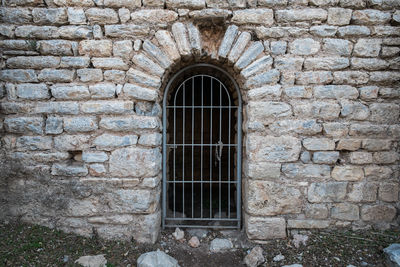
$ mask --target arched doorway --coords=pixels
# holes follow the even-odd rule
[[[228,73],[219,67],[208,64],[196,64],[184,68],[174,75],[168,83],[164,94],[163,105],[163,214],[162,227],[196,227],[219,228],[240,228],[241,220],[241,143],[242,101],[238,85]]]

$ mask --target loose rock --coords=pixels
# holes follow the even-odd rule
[[[179,267],[178,261],[172,257],[163,252],[158,250],[159,251],[154,251],[142,254],[137,260],[137,266],[140,267],[153,267],[157,266],[170,267]]]
[[[244,259],[244,263],[249,267],[256,267],[263,263],[265,260],[264,256],[263,255],[263,249],[259,246],[255,246],[251,251]]]
[[[212,240],[210,246],[210,251],[213,252],[219,252],[228,250],[233,248],[233,245],[231,241],[227,239],[215,238],[217,239]]]
[[[105,259],[104,254],[99,255],[91,256],[92,255],[84,256],[80,257],[79,259],[74,262],[77,263],[85,267],[101,267],[106,266],[107,262],[106,257]]]
[[[199,247],[200,243],[200,242],[197,236],[193,236],[189,241],[188,243],[191,247],[195,248]]]

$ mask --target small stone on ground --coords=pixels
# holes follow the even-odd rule
[[[188,243],[191,247],[195,248],[199,247],[200,243],[200,242],[197,236],[193,236],[189,241]]]
[[[155,267],[159,266],[168,267],[179,267],[178,261],[172,257],[165,253],[159,250],[155,251],[154,251],[142,254],[138,259],[137,262],[137,267]]]
[[[263,250],[261,247],[257,246],[251,250],[251,251],[244,259],[244,263],[249,267],[256,267],[263,263],[265,260],[264,256],[263,255]]]
[[[307,235],[295,234],[293,235],[293,239],[292,241],[295,247],[298,248],[300,247],[300,244],[303,244],[305,247],[308,239],[308,236]]]
[[[294,264],[290,265],[285,265],[281,267],[304,267],[300,264]]]
[[[172,234],[176,241],[177,240],[182,240],[184,237],[184,231],[183,231],[178,228],[176,228],[174,233],[172,233]]]
[[[95,255],[93,256],[89,255],[80,257],[79,259],[74,262],[77,263],[85,267],[102,267],[106,266],[107,262],[107,261],[103,254],[99,255]]]
[[[210,246],[210,251],[212,252],[216,252],[225,251],[233,248],[233,245],[231,241],[227,239],[215,238],[217,239],[212,240]]]
[[[284,260],[286,258],[281,254],[278,255],[273,258],[273,261],[276,262]]]
[[[400,244],[396,243],[395,243],[393,244],[392,244],[388,247],[384,249],[384,251],[386,259],[387,266],[392,267],[400,267]]]
[[[190,229],[186,231],[192,236],[197,236],[199,238],[204,238],[208,235],[209,231],[205,229]]]

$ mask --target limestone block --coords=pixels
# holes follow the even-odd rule
[[[124,24],[129,21],[129,20],[131,16],[129,9],[125,8],[120,8],[118,11],[119,18],[122,24]]]
[[[149,74],[154,75],[158,77],[161,77],[164,73],[165,70],[160,66],[156,63],[146,56],[144,54],[140,53],[141,54],[137,54],[132,58],[132,62],[143,69],[148,71]]]
[[[354,136],[370,136],[368,137],[376,136],[374,137],[382,136],[386,136],[387,134],[387,126],[368,124],[357,124],[355,123],[350,126],[350,130],[349,135]]]
[[[315,35],[322,37],[331,37],[336,35],[338,26],[324,25],[320,25],[318,26],[313,26],[310,28],[310,32]]]
[[[30,100],[35,100],[46,99],[50,98],[50,95],[48,89],[46,85],[42,83],[38,84],[29,83],[25,83],[23,84],[18,84],[16,87],[16,96],[19,98]]]
[[[352,15],[352,11],[351,9],[337,8],[329,8],[328,11],[328,18],[327,20],[328,24],[333,25],[337,25],[341,26],[350,24],[350,22]]]
[[[106,81],[110,81],[114,83],[120,83],[118,84],[125,83],[125,71],[115,70],[105,70],[104,73],[104,78]],[[116,88],[116,93],[118,94],[122,91],[117,89]],[[122,84],[120,87],[122,88]]]
[[[391,148],[392,142],[391,140],[373,139],[364,139],[362,142],[362,148],[369,151],[375,151],[390,150]]]
[[[274,63],[274,67],[279,70],[286,71],[301,71],[303,66],[304,59],[303,58],[295,57],[289,56],[291,57],[279,57],[275,58]]]
[[[376,99],[378,95],[379,87],[375,86],[365,86],[360,88],[359,87],[360,94],[360,98],[364,100]]]
[[[273,84],[278,82],[280,78],[280,73],[279,71],[274,69],[274,70],[267,71],[253,76],[248,79],[245,84],[246,89],[247,88],[250,88],[264,85],[269,84]]]
[[[79,43],[79,53],[80,55],[84,55],[98,57],[102,57],[102,56],[106,57],[111,56],[112,50],[112,42],[109,40],[84,40]]]
[[[203,20],[216,19],[220,19],[225,20],[232,15],[232,11],[224,9],[216,8],[206,8],[208,9],[197,10],[189,12],[189,17],[193,18],[195,20]]]
[[[90,23],[94,24],[98,24],[102,25],[107,24],[114,24],[119,22],[118,14],[117,14],[115,10],[108,8],[90,8],[85,11],[85,13],[87,18]]]
[[[86,16],[84,12],[84,9],[82,8],[68,7],[67,10],[68,20],[69,24],[86,24]]]
[[[286,175],[287,177],[292,178],[299,178],[303,179],[312,178],[322,179],[326,178],[330,178],[331,168],[331,167],[327,165],[309,164],[293,163],[289,163],[287,164],[283,164],[282,167],[282,173]]]
[[[228,60],[232,63],[235,63],[239,58],[247,45],[251,39],[251,37],[250,33],[246,32],[242,32],[239,36],[236,41],[233,45],[231,50],[228,56]]]
[[[65,8],[34,8],[32,11],[33,20],[36,25],[58,25],[67,24],[68,20],[68,17],[67,12]]]
[[[25,117],[22,116],[18,117],[5,117],[4,122],[4,127],[7,132],[14,133],[27,133],[42,134],[43,130],[44,122],[42,117]]]
[[[120,148],[115,150],[111,153],[109,161],[110,167],[110,174],[119,177],[149,177],[154,176],[158,174],[161,168],[161,154],[158,148],[153,149],[131,148]]]
[[[329,214],[328,209],[325,204],[311,204],[307,206],[305,210],[305,214],[307,218],[316,219],[325,219],[327,218]]]
[[[332,82],[333,78],[332,73],[329,71],[307,71],[305,72],[297,72],[296,75],[296,83],[301,85],[316,84],[328,84]]]
[[[112,57],[108,58],[92,58],[92,63],[95,68],[108,69],[127,70],[129,69],[129,67],[121,58],[115,57]]]
[[[329,123],[324,123],[323,126],[323,130],[325,135],[334,137],[338,137],[347,136],[349,129],[348,125],[343,123],[337,122],[333,122]]]
[[[70,151],[88,149],[89,147],[88,140],[89,142],[89,136],[85,135],[79,135],[73,134],[75,135],[62,135],[54,137],[54,145],[55,149],[63,151]]]
[[[365,8],[366,6],[366,1],[362,0],[340,0],[340,5],[341,7],[350,8],[357,8],[355,9]]]
[[[365,26],[351,25],[349,26],[347,26],[339,27],[338,32],[339,37],[360,37],[367,36],[371,34],[371,32],[369,28]]]
[[[251,44],[247,50],[242,54],[234,66],[238,69],[242,69],[246,67],[264,51],[264,47],[262,43],[263,42],[258,41]]]
[[[316,118],[328,119],[329,120],[333,119],[338,118],[340,111],[340,107],[339,105],[335,103],[318,101],[311,102],[313,103],[297,104],[293,105],[294,113],[297,116]]]
[[[72,56],[73,55],[73,51],[72,47],[78,45],[76,44],[78,43],[69,41],[61,40],[43,40],[38,42],[38,46],[41,54],[44,55]]]
[[[74,70],[62,69],[45,69],[41,70],[38,76],[39,81],[50,82],[56,83],[59,82],[65,82],[65,83],[73,81],[75,76],[75,72]]]
[[[77,75],[82,82],[98,82],[103,80],[103,74],[101,69],[78,69],[77,71]]]
[[[127,71],[126,76],[129,82],[133,82],[147,87],[151,87],[157,89],[158,89],[161,83],[161,81],[159,77],[154,76],[150,75],[138,70],[132,68]]]
[[[91,26],[81,25],[77,26],[73,25],[74,26],[63,26],[58,29],[59,34],[61,38],[68,39],[85,39],[92,38],[93,36],[93,31]]]
[[[16,148],[24,150],[34,150],[32,151],[39,150],[46,150],[51,149],[52,145],[52,137],[46,136],[22,136],[17,138],[16,143]]]
[[[248,106],[248,117],[250,121],[256,121],[260,122],[264,124],[268,124],[272,122],[277,118],[284,117],[292,115],[291,106],[285,103],[281,102],[276,102],[266,101],[264,102],[250,102]]]
[[[105,175],[107,171],[104,165],[105,164],[94,163],[96,164],[91,164],[88,166],[89,174],[92,176],[99,176],[101,177]]]
[[[291,86],[293,87],[288,87],[284,89],[285,94],[289,97],[294,98],[311,98],[312,94],[312,92],[310,89],[310,87],[302,86]]]
[[[380,166],[375,165],[371,166],[368,166],[364,167],[365,177],[370,180],[380,180],[391,179],[392,177],[393,171],[390,167],[384,166]]]
[[[374,103],[370,105],[371,115],[370,120],[376,122],[381,123],[394,124],[398,122],[400,111],[400,106],[396,104],[392,103]]]
[[[46,119],[46,123],[45,130],[46,134],[59,134],[63,132],[63,119],[59,117],[49,117]]]
[[[288,0],[259,0],[258,2],[257,0],[257,5],[260,6],[273,7],[282,6],[286,6]]]
[[[359,102],[352,102],[344,100],[340,102],[340,103],[342,107],[341,112],[341,117],[345,117],[349,119],[359,120],[363,120],[367,119],[370,115],[370,112],[367,106]]]
[[[93,144],[99,149],[108,150],[112,150],[116,148],[134,145],[137,143],[138,137],[135,135],[121,135],[123,136],[118,135],[106,134],[106,133],[99,136],[94,139]]]
[[[90,93],[92,98],[98,98],[96,99],[107,98],[114,98],[115,96],[116,90],[116,86],[112,83],[100,83],[98,84],[90,85],[89,88]],[[132,104],[132,108],[133,110],[133,106]]]
[[[89,7],[93,6],[96,4],[91,0],[53,0],[54,4],[58,6],[72,6]]]
[[[90,94],[87,86],[70,84],[58,84],[51,86],[51,95],[57,99],[58,99],[79,100],[89,98]]]
[[[337,71],[333,73],[333,80],[335,84],[350,84],[354,85],[365,84],[369,81],[369,76],[367,73],[359,71]]]
[[[133,9],[133,8],[137,8],[141,7],[141,1],[139,0],[104,0],[104,5],[105,7],[109,7],[116,8],[125,7]]]
[[[6,63],[7,67],[10,68],[23,68],[27,69],[31,68],[34,69],[53,68],[57,68],[60,62],[60,58],[59,57],[49,56],[33,56],[29,57],[23,56],[16,56],[18,57],[13,57],[8,59]]]
[[[400,49],[399,47],[391,47],[383,46],[381,51],[381,56],[384,57],[391,57],[399,55]]]
[[[304,39],[297,39],[289,44],[289,49],[290,53],[297,55],[312,55],[317,53],[320,49],[320,43],[310,38],[306,38]]]
[[[252,179],[270,179],[279,178],[281,170],[281,164],[277,163],[261,162],[247,162],[245,168],[247,172],[246,172],[248,177]]]
[[[59,36],[59,32],[57,27],[53,26],[20,26],[15,29],[15,34],[17,37],[26,38],[36,38],[45,39],[58,38]]]
[[[376,71],[374,72],[370,72],[370,81],[375,82],[396,83],[400,78],[400,74],[399,72],[389,71]]]
[[[358,40],[354,47],[354,54],[355,56],[368,57],[376,57],[378,56],[381,49],[382,39],[358,39]]]
[[[289,219],[287,222],[287,228],[292,229],[319,229],[328,228],[330,225],[330,221],[326,220],[303,220]]]
[[[146,23],[150,24],[161,23],[170,23],[177,20],[178,16],[179,15],[175,12],[170,10],[158,9],[151,9],[147,10],[138,10],[131,13],[131,21],[136,24]]]
[[[3,7],[0,11],[0,18],[3,23],[16,24],[28,24],[32,23],[32,15],[30,10],[26,8],[11,8]]]
[[[245,218],[246,229],[247,235],[249,239],[256,239],[263,240],[281,238],[286,238],[286,223],[284,218],[274,217],[275,218],[257,217],[247,215]]]
[[[350,162],[353,164],[367,164],[372,163],[372,154],[367,152],[351,152],[350,155]]]
[[[399,155],[397,152],[393,151],[386,151],[384,152],[375,152],[373,155],[374,162],[380,164],[389,164],[394,163],[399,160]]]
[[[361,145],[361,140],[357,139],[340,139],[338,143],[336,148],[337,150],[341,150],[354,151],[359,149]]]
[[[164,69],[169,68],[172,63],[172,61],[168,58],[166,54],[155,45],[149,41],[147,40],[146,39],[143,43],[143,49],[155,60],[157,60],[160,64],[160,66],[164,68]]]
[[[350,185],[348,196],[348,200],[352,202],[375,202],[377,198],[377,195],[378,185],[374,183],[354,183]]]
[[[307,70],[338,70],[343,69],[349,66],[350,64],[348,59],[343,57],[324,57],[322,58],[307,58],[304,62],[304,68]]]
[[[90,62],[90,58],[88,57],[61,57],[60,67],[63,68],[85,68],[89,66]],[[78,73],[78,70],[77,71]]]
[[[132,97],[135,99],[150,101],[154,101],[157,99],[158,95],[157,91],[139,86],[138,85],[126,83],[123,88],[123,91],[125,95]]]
[[[380,200],[387,202],[397,202],[399,198],[399,184],[397,183],[383,183],[379,185],[378,195]]]
[[[391,17],[391,15],[389,12],[385,12],[373,9],[366,9],[364,10],[355,10],[353,13],[352,17],[352,21],[354,24],[367,25],[375,25],[384,24],[390,21]]]
[[[353,48],[353,43],[347,40],[339,39],[332,39],[328,38],[323,40],[323,46],[322,50],[327,53],[330,54],[338,55],[343,56],[350,56],[352,52]]]
[[[287,42],[285,41],[274,41],[270,43],[271,49],[271,53],[275,55],[284,55],[286,52],[287,46]]]
[[[308,21],[324,21],[328,18],[327,17],[328,14],[326,10],[322,9],[315,8],[315,9],[311,8],[307,8],[305,9],[301,9],[281,10],[277,10],[275,13],[275,17],[278,23],[279,22],[287,22]]]
[[[164,6],[165,0],[143,0],[143,6],[146,7],[159,7],[163,8]]]
[[[147,134],[142,134],[139,139],[138,144],[146,146],[160,146],[162,143],[162,135],[159,133],[149,133]]]
[[[134,130],[157,129],[159,126],[159,122],[156,117],[142,116],[136,115],[132,115],[128,117],[103,117],[100,121],[100,128],[101,128],[113,131],[130,131]]]
[[[106,37],[117,38],[139,38],[144,36],[148,34],[149,30],[150,30],[148,26],[131,24],[121,24],[117,25],[105,25],[104,27],[105,31],[105,35]]]
[[[337,181],[359,181],[363,179],[364,179],[364,172],[362,168],[357,166],[345,165],[347,166],[335,166],[332,171],[332,178]]]
[[[266,25],[268,26],[273,24],[274,20],[273,15],[273,10],[271,9],[259,8],[255,9],[251,9],[237,10],[233,12],[232,22],[236,24],[259,24]]]
[[[335,142],[331,139],[325,138],[305,138],[302,143],[305,148],[309,150],[315,151],[322,150],[334,150],[335,146]]]
[[[297,138],[286,136],[275,137],[269,136],[260,136],[253,134],[249,134],[247,138],[247,153],[250,161],[254,160],[262,162],[266,161],[275,162],[289,162],[298,160],[301,148],[300,142]]]
[[[284,134],[282,135],[296,133],[304,135],[313,135],[321,132],[322,130],[322,126],[314,120],[310,119],[311,120],[281,120],[274,123],[269,126],[270,129],[273,133],[278,134]]]
[[[170,8],[174,9],[179,8],[198,9],[201,9],[205,7],[205,0],[167,0],[166,3],[167,7]]]
[[[396,216],[396,208],[390,205],[380,204],[376,204],[378,205],[366,205],[362,206],[361,211],[361,219],[365,221],[378,222],[391,222]]]
[[[100,152],[84,151],[82,154],[82,159],[84,162],[91,163],[99,163],[104,162],[108,160],[108,155],[104,152],[98,151]]]
[[[355,99],[357,98],[359,94],[358,90],[354,87],[348,86],[342,85],[344,86],[338,85],[326,85],[324,86],[318,86],[314,87],[314,96],[317,98],[326,98],[341,99],[339,98]]]
[[[32,111],[34,113],[46,113],[65,114],[78,114],[79,110],[79,106],[78,103],[74,102],[66,102],[59,101],[55,102],[37,102]]]
[[[385,60],[374,58],[352,58],[351,61],[351,67],[354,69],[376,70],[380,70],[387,69],[389,66],[389,62]]]
[[[335,164],[339,158],[339,152],[335,151],[329,152],[322,151],[324,152],[314,152],[313,155],[313,162],[319,164]],[[330,177],[330,174],[329,175]]]
[[[133,102],[129,101],[87,101],[89,102],[82,103],[81,106],[81,110],[83,113],[96,114],[126,114],[133,113]]]
[[[336,205],[335,203],[331,209],[331,217],[335,219],[341,220],[354,221],[359,219],[359,208],[357,205],[346,203],[337,203]]]
[[[131,58],[133,53],[133,50],[132,41],[128,40],[125,40],[121,41],[117,41],[113,43],[113,54],[115,57],[119,57],[126,60]]]
[[[268,99],[280,97],[281,93],[281,86],[279,85],[276,85],[272,86],[265,86],[249,90],[248,92],[248,96],[249,100],[253,100]]]
[[[64,130],[68,132],[88,132],[96,130],[98,126],[96,119],[91,117],[72,117],[70,118],[64,118]]]
[[[308,200],[313,203],[336,202],[344,201],[346,196],[347,188],[347,182],[323,182],[321,183],[313,183],[309,186],[308,191]]]
[[[61,176],[86,176],[88,173],[87,167],[80,165],[71,165],[59,163],[54,163],[56,164],[53,164],[51,173],[52,175]]]

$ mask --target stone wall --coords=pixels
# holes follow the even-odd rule
[[[0,10],[0,41],[1,55],[0,88],[1,110],[0,128],[1,134],[0,219],[15,218],[89,236],[95,234],[105,238],[135,239],[140,242],[156,242],[160,228],[161,162],[161,104],[165,83],[180,67],[198,62],[207,62],[223,66],[239,83],[244,101],[243,194],[244,226],[249,238],[260,240],[286,236],[286,229],[392,226],[399,224],[399,180],[400,40],[400,2],[396,0],[166,0],[3,0]]]

